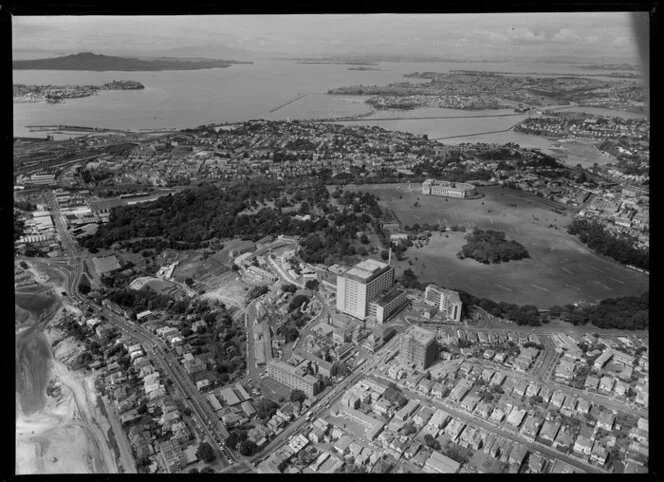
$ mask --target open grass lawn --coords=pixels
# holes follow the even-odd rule
[[[593,253],[566,232],[566,225],[572,220],[571,215],[556,214],[531,194],[497,187],[482,188],[485,198],[474,200],[448,199],[422,195],[418,184],[413,183],[408,190],[408,184],[351,186],[347,189],[373,192],[380,197],[380,203],[394,211],[404,225],[431,223],[464,226],[468,229],[478,228],[505,231],[507,240],[515,240],[524,245],[530,254],[529,259],[487,266],[471,259],[459,260],[456,255],[465,243],[463,232],[433,233],[428,245],[421,248],[409,248],[406,253],[406,260],[395,263],[402,270],[410,267],[422,281],[435,282],[447,287],[463,289],[475,295],[518,304],[533,304],[541,308],[575,302],[579,300],[594,301],[614,297],[639,295],[650,287],[648,276]],[[411,207],[419,199],[420,207]]]
[[[615,158],[608,154],[603,154],[595,145],[590,142],[576,141],[570,142],[557,142],[555,151],[559,159],[566,164],[570,166],[575,166],[579,164],[584,168],[591,168],[596,163],[600,166],[606,165],[607,163],[616,162]]]

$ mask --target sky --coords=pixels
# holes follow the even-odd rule
[[[418,54],[457,58],[490,59],[576,57],[580,59],[614,59],[637,63],[639,54],[637,37],[648,38],[648,13],[601,12],[579,13],[446,14],[253,15],[237,16],[13,16],[13,39],[15,52],[36,51],[71,53],[86,51],[111,54],[150,53],[166,54],[173,49],[186,47],[208,54],[218,49],[219,54],[233,54],[238,50],[300,56],[373,53]]]

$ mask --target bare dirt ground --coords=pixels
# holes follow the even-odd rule
[[[117,473],[118,469],[105,437],[105,423],[90,398],[94,392],[94,383],[90,377],[82,377],[72,373],[60,362],[55,362],[53,375],[62,391],[58,398],[48,397],[46,407],[42,410],[29,415],[17,412],[16,433],[16,474],[75,473]]]
[[[45,407],[30,414],[23,413],[17,392],[15,473],[20,474],[80,473],[117,473],[118,467],[106,437],[109,425],[96,406],[96,390],[94,384],[94,375],[69,371],[64,362],[86,348],[69,338],[64,338],[64,333],[57,326],[65,312],[80,314],[80,310],[61,297],[60,292],[64,287],[64,280],[57,272],[34,263],[30,270],[38,282],[43,283],[40,296],[32,293],[32,297],[37,296],[58,300],[48,325],[43,332],[51,346],[59,339],[53,353],[53,360],[43,361],[51,365],[50,380],[51,386],[59,387],[60,391],[56,396],[47,396]],[[32,312],[35,304],[30,301],[31,292],[17,294],[17,308],[19,303],[24,305],[23,311],[28,313],[30,318],[35,318]],[[48,300],[40,300],[36,309],[43,310],[42,305]]]
[[[251,285],[244,283],[236,272],[230,271],[218,277],[219,283],[217,287],[201,296],[202,299],[215,299],[220,301],[227,305],[242,308],[244,307],[244,301],[248,291],[253,287]]]

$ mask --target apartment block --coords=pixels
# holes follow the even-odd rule
[[[337,276],[337,310],[359,319],[363,320],[370,314],[369,304],[378,298],[380,294],[394,286],[395,271],[391,265],[370,259],[359,263],[352,268]]]
[[[425,302],[430,305],[437,306],[439,310],[446,316],[448,320],[458,322],[461,320],[462,303],[457,292],[450,290],[437,287],[436,285],[430,284],[425,288]]]

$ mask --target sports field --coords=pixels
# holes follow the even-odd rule
[[[541,308],[575,302],[580,300],[595,301],[607,298],[640,294],[648,289],[650,277],[593,253],[566,232],[565,228],[572,216],[556,214],[532,194],[495,187],[481,188],[486,197],[475,200],[448,199],[422,195],[417,184],[393,184],[352,186],[347,189],[373,192],[380,197],[380,204],[393,210],[403,224],[439,223],[448,226],[455,224],[471,229],[475,227],[505,231],[507,239],[521,242],[527,249],[532,258],[495,265],[485,265],[471,259],[459,260],[456,255],[465,243],[462,232],[435,233],[427,246],[420,248],[409,248],[406,253],[407,259],[396,264],[402,269],[412,268],[422,281],[436,282],[444,286],[463,289],[475,295],[518,304],[533,304]],[[416,200],[420,207],[412,207]]]

